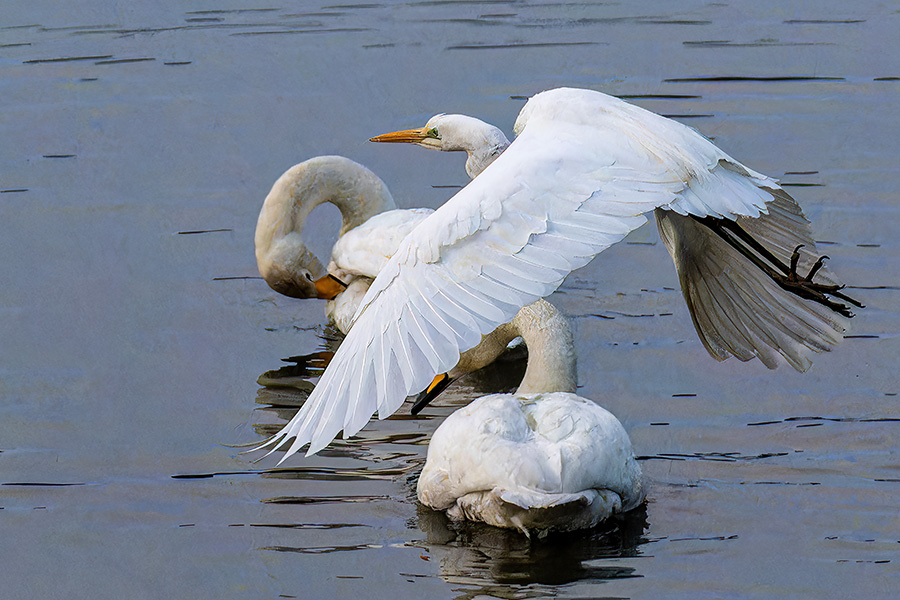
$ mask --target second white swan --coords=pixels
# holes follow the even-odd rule
[[[510,324],[503,326],[510,335],[521,335],[530,353],[524,379],[516,393],[487,395],[448,416],[432,436],[425,465],[417,483],[417,496],[424,505],[446,512],[453,519],[482,521],[494,526],[518,529],[527,535],[553,530],[564,531],[593,527],[610,516],[636,507],[645,499],[641,471],[633,455],[630,439],[622,425],[612,414],[591,401],[575,394],[576,374],[572,334],[566,319],[550,304],[542,300],[522,308]]]

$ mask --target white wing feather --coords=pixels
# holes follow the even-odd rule
[[[562,89],[537,94],[524,107],[516,124],[517,138],[494,163],[411,232],[375,280],[357,311],[355,324],[301,411],[267,444],[274,451],[295,438],[284,458],[310,443],[309,455],[323,448],[343,429],[345,438],[358,432],[377,409],[382,419],[396,411],[408,395],[424,388],[436,373],[449,370],[458,361],[459,353],[475,346],[483,335],[511,319],[519,308],[553,292],[569,272],[580,267],[646,221],[642,214],[659,207],[697,216],[758,217],[773,196],[763,188],[778,189],[774,181],[742,166],[688,127],[597,92]]]

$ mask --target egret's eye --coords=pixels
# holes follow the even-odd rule
[[[429,128],[426,133],[427,137],[438,139],[439,139],[439,135],[437,129],[435,128]]]

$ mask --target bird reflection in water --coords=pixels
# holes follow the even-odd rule
[[[543,539],[530,540],[516,531],[497,528],[480,523],[451,521],[444,514],[419,505],[417,512],[418,526],[427,536],[423,547],[439,565],[440,576],[450,583],[476,586],[458,598],[470,598],[483,594],[505,598],[541,597],[543,592],[533,589],[533,585],[557,586],[577,582],[591,582],[641,576],[634,567],[615,564],[596,564],[606,559],[637,557],[641,555],[641,545],[651,542],[644,534],[648,526],[645,505],[606,521],[601,527],[579,532],[552,534]],[[508,587],[528,585],[528,590]],[[534,597],[529,592],[538,592]]]
[[[301,407],[315,385],[309,380],[320,376],[339,346],[344,336],[335,327],[328,325],[318,335],[321,341],[319,348],[313,352],[281,359],[288,364],[263,372],[256,381],[262,386],[258,391],[256,403],[274,407],[295,409]],[[454,409],[483,394],[512,392],[517,388],[524,374],[527,362],[527,347],[518,339],[512,342],[507,350],[492,364],[466,376],[441,396],[435,406],[450,405]],[[292,413],[284,420],[290,420]],[[394,414],[395,418],[404,416]]]

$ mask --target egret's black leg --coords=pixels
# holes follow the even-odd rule
[[[792,253],[790,261],[790,269],[788,273],[788,277],[795,279],[799,279],[797,276],[797,269],[799,261],[800,256],[799,249],[805,246],[802,244],[797,245]]]
[[[815,283],[811,280],[822,267],[827,256],[822,256],[814,263],[806,277],[800,277],[797,272],[800,256],[799,251],[803,244],[798,245],[792,253],[789,264],[785,264],[755,239],[734,220],[708,217],[692,217],[698,222],[706,226],[765,273],[782,288],[798,296],[821,304],[847,317],[853,317],[852,313],[847,305],[835,301],[827,296],[832,296],[860,308],[865,306],[840,292],[844,286]]]

